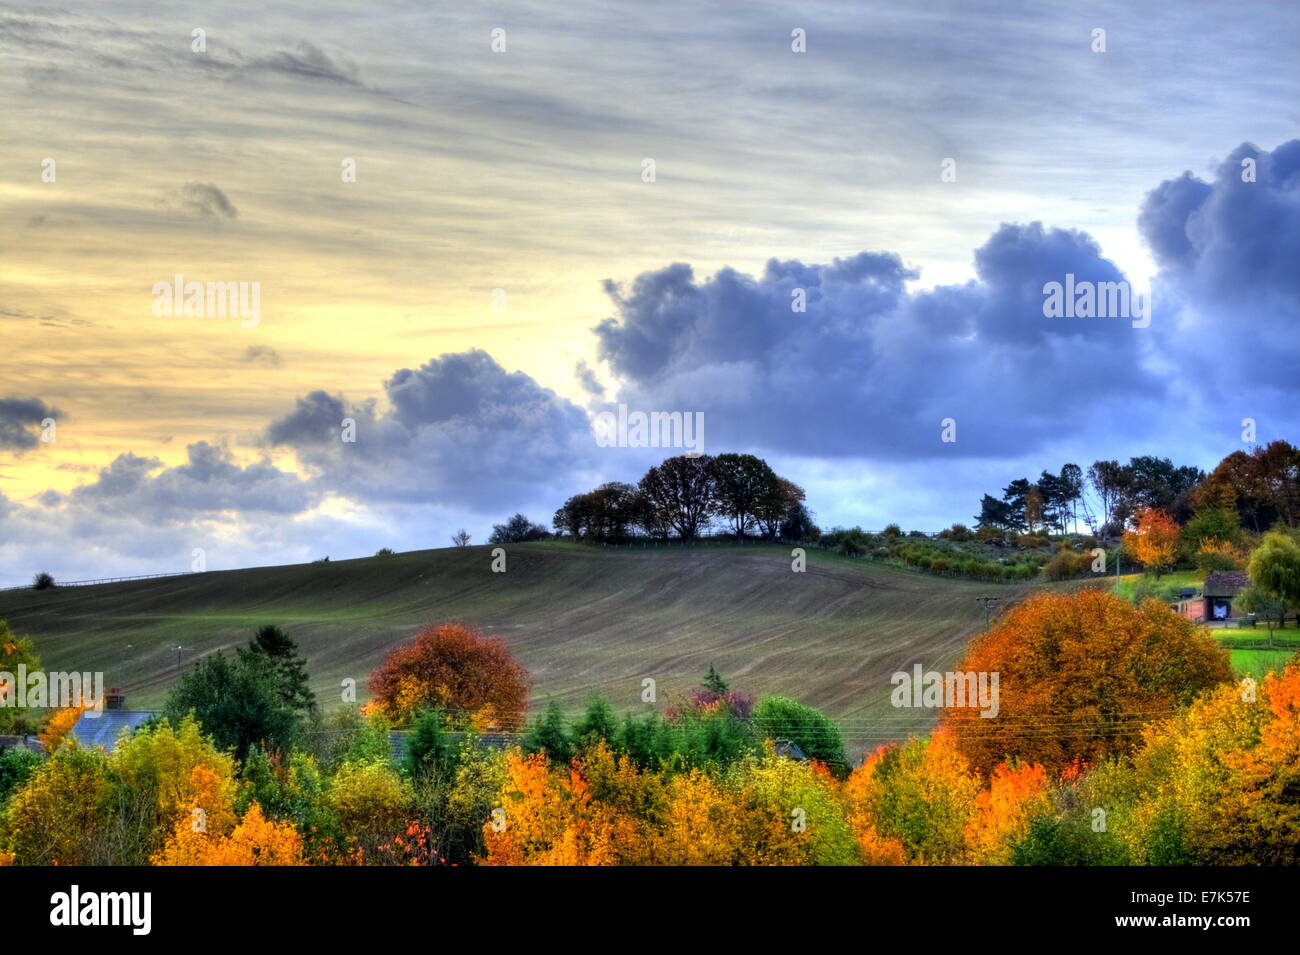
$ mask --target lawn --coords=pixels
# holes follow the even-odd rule
[[[1229,652],[1234,671],[1240,676],[1250,675],[1259,680],[1269,671],[1281,671],[1289,660],[1295,655],[1296,650],[1286,649],[1233,649]]]

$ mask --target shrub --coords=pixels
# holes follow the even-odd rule
[[[52,588],[56,586],[55,581],[52,575],[46,572],[39,572],[34,577],[32,586],[34,590],[44,590]]]
[[[506,544],[541,540],[551,536],[544,526],[534,523],[521,513],[516,513],[503,524],[495,525],[489,539],[489,544]]]
[[[818,710],[789,698],[775,696],[763,698],[753,712],[754,728],[766,739],[775,740],[790,739],[807,757],[829,764],[838,771],[847,771],[848,763],[838,726]]]
[[[15,747],[0,752],[0,808],[2,808],[12,793],[19,789],[36,771],[42,764],[42,759],[37,753],[24,747]]]
[[[1079,555],[1064,549],[1056,552],[1043,568],[1044,577],[1048,580],[1057,581],[1069,579],[1079,575],[1081,562],[1086,567],[1090,565],[1085,555]]]
[[[380,558],[392,557],[395,556],[395,552],[391,548],[383,547],[376,552],[374,556]]]

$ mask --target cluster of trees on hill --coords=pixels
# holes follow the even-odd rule
[[[740,540],[751,535],[771,539],[803,540],[815,535],[816,529],[805,505],[803,489],[775,473],[765,460],[750,454],[723,453],[718,455],[676,456],[650,468],[636,485],[613,481],[568,499],[555,513],[553,523],[558,533],[580,540],[617,543],[639,533],[655,538],[675,537],[688,542],[702,535],[717,523]]]
[[[1023,478],[1010,482],[999,499],[987,494],[982,498],[978,526],[1032,533],[1064,533],[1082,522],[1094,535],[1117,536],[1140,509],[1150,508],[1190,515],[1192,493],[1205,477],[1195,466],[1175,466],[1169,459],[1145,456],[1132,458],[1126,465],[1114,460],[1094,462],[1085,474],[1078,464],[1067,463],[1057,475],[1045,470],[1036,483]],[[1096,513],[1085,491],[1092,490],[1097,508]]]
[[[1203,512],[1218,511],[1233,514],[1235,524],[1259,533],[1279,523],[1292,527],[1300,520],[1300,450],[1281,439],[1249,451],[1235,451],[1223,459],[1208,475],[1194,466],[1176,466],[1170,459],[1151,456],[1133,457],[1125,465],[1116,460],[1096,460],[1085,473],[1077,464],[1066,464],[1057,475],[1045,470],[1036,482],[1020,478],[1004,487],[1001,498],[986,494],[982,497],[977,526],[1031,533],[1063,533],[1084,523],[1093,535],[1116,538],[1144,512],[1165,513],[1181,527]]]

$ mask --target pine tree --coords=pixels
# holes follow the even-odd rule
[[[307,713],[315,712],[316,706],[315,696],[311,690],[305,661],[299,652],[296,642],[275,625],[265,625],[257,631],[246,652],[264,656],[270,663],[275,674],[280,695],[285,704],[296,712]]]
[[[589,699],[586,710],[574,729],[573,736],[578,748],[584,749],[601,740],[611,743],[616,739],[617,725],[614,713],[608,702],[598,695],[593,694]]]
[[[416,777],[448,767],[453,745],[444,732],[442,714],[436,709],[428,708],[420,711],[415,720],[407,742],[403,768],[409,776]]]
[[[573,745],[566,730],[563,710],[558,701],[552,700],[548,704],[543,716],[531,725],[524,739],[524,750],[529,753],[544,752],[550,759],[560,763],[566,763],[573,757]]]
[[[707,689],[721,696],[725,696],[728,691],[729,685],[725,679],[721,676],[712,664],[711,664],[702,684]]]

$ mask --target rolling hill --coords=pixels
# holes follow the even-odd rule
[[[388,650],[427,624],[456,619],[503,636],[534,678],[534,709],[553,697],[575,711],[592,690],[602,692],[619,710],[640,711],[643,677],[657,682],[659,705],[695,686],[712,663],[739,689],[792,696],[822,709],[841,723],[851,755],[858,756],[878,743],[929,729],[934,712],[891,708],[889,675],[917,663],[940,670],[952,664],[984,620],[977,595],[993,592],[1006,604],[1029,589],[927,576],[810,549],[806,574],[792,573],[790,549],[776,545],[602,548],[555,542],[510,545],[506,573],[492,573],[489,547],[450,548],[327,563],[242,569],[100,585],[0,592],[0,614],[18,632],[32,636],[47,668],[104,671],[106,682],[124,687],[130,708],[158,707],[180,667],[203,655],[246,642],[257,625],[278,623],[297,640],[308,660],[315,690],[326,707],[338,702],[340,681],[351,676],[363,695],[370,671]]]

